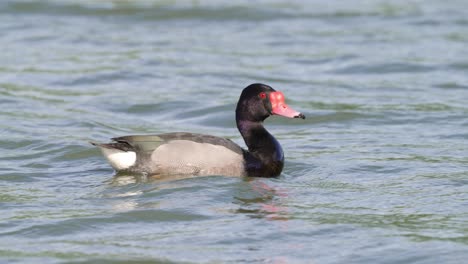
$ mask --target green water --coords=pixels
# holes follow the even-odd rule
[[[0,263],[126,263],[131,260],[146,263],[462,263],[468,258],[468,6],[464,1],[92,1],[4,0],[0,5]],[[306,121],[269,118],[266,125],[282,144],[286,158],[285,168],[279,179],[243,179],[217,176],[174,180],[158,180],[129,175],[117,177],[98,151],[88,141],[105,141],[114,136],[182,131],[204,133],[227,137],[244,146],[234,122],[235,105],[242,88],[253,82],[263,82],[285,93],[288,104],[307,115]]]

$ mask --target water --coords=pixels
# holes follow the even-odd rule
[[[463,263],[468,257],[468,28],[467,1],[254,1],[79,1],[7,0],[0,3],[0,213],[0,263],[125,263],[130,260],[152,263]],[[243,179],[217,176],[174,180],[157,180],[134,176],[117,177],[98,151],[88,141],[106,141],[111,137],[132,134],[190,131],[227,137],[243,145],[234,123],[234,109],[241,89],[253,82],[262,82],[284,92],[290,105],[307,115],[306,121],[269,118],[266,125],[282,144],[286,157],[285,170],[277,179]]]

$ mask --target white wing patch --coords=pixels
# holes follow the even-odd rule
[[[127,169],[135,164],[136,160],[136,153],[131,151],[126,152],[121,150],[105,148],[102,147],[100,148],[104,156],[108,161],[113,168],[118,171],[121,170]]]

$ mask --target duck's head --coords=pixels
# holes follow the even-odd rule
[[[271,87],[267,85],[259,83],[248,85],[241,93],[236,110],[236,116],[238,120],[241,119],[257,122],[261,122],[271,115],[277,115],[292,118],[300,118],[305,119],[305,115],[289,107],[285,102],[285,98],[283,93],[275,90]]]

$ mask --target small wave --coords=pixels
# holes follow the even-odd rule
[[[11,13],[55,15],[96,16],[118,16],[122,17],[129,16],[150,20],[196,19],[215,20],[236,20],[240,17],[246,20],[255,20],[276,19],[279,17],[291,16],[290,14],[270,7],[262,9],[249,7],[248,5],[226,5],[222,6],[212,5],[191,4],[185,5],[162,1],[65,1],[10,1],[3,2],[0,6],[0,12]]]
[[[422,73],[429,72],[433,71],[437,69],[437,67],[433,66],[405,63],[385,63],[383,64],[353,65],[338,69],[332,71],[332,73],[341,74],[382,74],[405,73]]]

